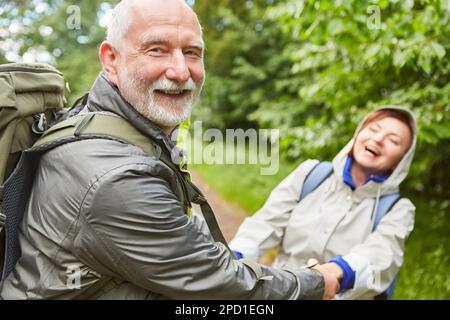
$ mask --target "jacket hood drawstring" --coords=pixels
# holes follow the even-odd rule
[[[374,224],[376,217],[377,216],[375,216],[378,209],[380,197],[381,195],[382,185],[380,185],[377,190],[376,200],[375,201],[373,210],[371,215],[371,219]]]

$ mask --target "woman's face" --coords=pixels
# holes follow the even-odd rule
[[[375,120],[367,124],[360,132],[356,138],[353,150],[353,156],[355,161],[366,171],[379,175],[384,174],[395,167],[400,161],[409,148],[412,138],[409,128],[404,122],[392,117],[386,117],[386,118]]]

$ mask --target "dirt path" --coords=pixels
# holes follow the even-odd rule
[[[208,200],[214,212],[224,236],[228,242],[233,238],[243,220],[247,217],[247,213],[236,204],[230,203],[221,197],[222,196],[210,188],[202,178],[197,173],[192,170],[190,170],[193,182],[198,186]],[[270,266],[272,264],[276,254],[276,250],[265,255],[258,260],[259,263]],[[196,205],[194,205],[195,211],[201,213],[200,208]]]
[[[223,199],[221,195],[220,195],[209,187],[201,177],[195,172],[191,170],[191,174],[193,182],[197,185],[204,194],[213,209],[217,219],[220,227],[227,241],[231,240],[235,234],[239,226],[247,215],[245,211],[236,204],[231,204],[227,201]],[[201,212],[200,208],[195,208],[196,212]]]

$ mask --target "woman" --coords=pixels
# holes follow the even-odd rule
[[[414,153],[416,142],[416,125],[413,115],[405,108],[387,106],[370,113],[358,128],[353,138],[333,160],[333,173],[301,201],[299,199],[305,179],[314,167],[318,164],[318,160],[309,160],[303,163],[273,190],[264,206],[254,215],[244,221],[230,245],[231,249],[249,259],[258,259],[274,246],[279,246],[279,253],[274,264],[280,267],[297,268],[304,266],[312,258],[334,270],[340,281],[341,287],[336,299],[372,299],[385,291],[394,280],[403,262],[404,244],[413,228],[415,208],[411,201],[405,198],[399,199],[373,230],[376,210],[382,196],[398,192],[399,185],[406,178]]]

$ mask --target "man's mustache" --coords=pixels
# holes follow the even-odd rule
[[[182,90],[188,90],[193,91],[197,89],[197,86],[190,76],[190,78],[186,82],[182,83],[170,80],[166,78],[161,78],[153,82],[149,87],[150,91],[161,90],[171,91]]]

